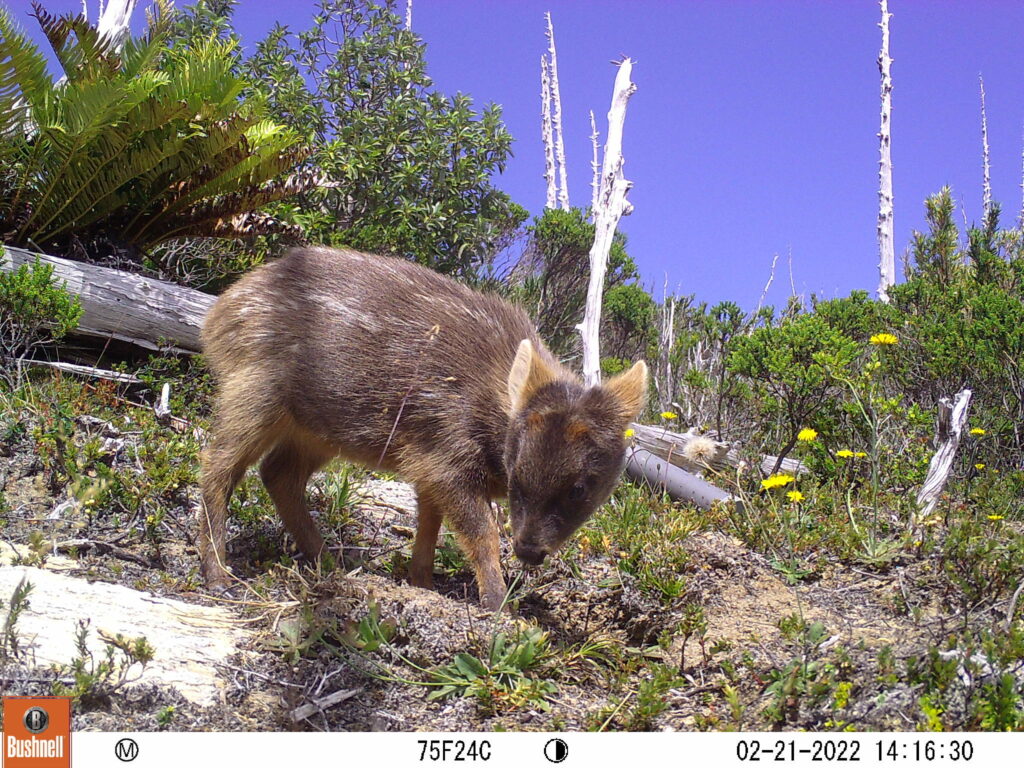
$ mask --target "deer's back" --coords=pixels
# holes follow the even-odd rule
[[[338,446],[341,452],[364,460],[386,451],[394,457],[406,450],[424,451],[442,445],[455,454],[497,451],[507,423],[506,381],[519,341],[528,337],[540,346],[532,323],[522,310],[493,295],[483,294],[420,266],[397,259],[344,250],[299,248],[247,275],[221,297],[209,314],[202,333],[208,362],[218,379],[243,375],[270,389],[300,425]]]

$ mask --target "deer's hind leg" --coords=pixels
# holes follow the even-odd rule
[[[233,396],[229,388],[225,388],[218,401],[211,441],[201,455],[201,485],[202,499],[198,510],[199,526],[198,548],[202,573],[209,589],[221,592],[227,588],[229,572],[226,565],[226,529],[227,505],[231,494],[249,466],[255,463],[278,439],[284,424],[283,412],[267,403],[261,404],[250,398]]]
[[[260,475],[287,530],[304,556],[311,561],[318,559],[324,547],[324,542],[318,529],[307,509],[305,492],[309,477],[337,454],[327,444],[310,435],[301,435],[291,432],[280,439],[260,465]]]
[[[409,580],[412,585],[427,589],[433,589],[433,568],[439,531],[443,518],[443,511],[427,491],[421,491],[421,486],[417,486],[417,527],[409,569]]]

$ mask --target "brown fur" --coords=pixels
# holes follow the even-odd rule
[[[607,498],[621,470],[625,448],[622,431],[646,400],[646,368],[642,362],[602,387],[586,388],[545,349],[528,317],[519,308],[408,262],[349,250],[295,249],[278,261],[260,267],[223,294],[211,310],[202,329],[206,358],[218,382],[212,438],[203,455],[200,554],[204,576],[212,588],[226,587],[225,528],[228,497],[248,467],[260,460],[260,474],[289,533],[306,557],[317,558],[324,543],[306,508],[304,495],[309,476],[335,456],[400,473],[416,487],[420,517],[409,571],[412,584],[430,588],[438,529],[443,519],[455,532],[473,564],[483,604],[495,609],[506,596],[499,560],[499,531],[488,500],[509,495],[517,555],[526,562],[538,562],[555,549]]]

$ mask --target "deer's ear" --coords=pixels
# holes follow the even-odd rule
[[[520,343],[508,377],[507,383],[510,411],[511,415],[519,412],[530,398],[536,391],[556,378],[555,372],[541,357],[537,355],[529,339],[523,339]]]
[[[624,425],[635,420],[647,404],[648,372],[646,364],[643,360],[636,362],[629,370],[612,378],[602,386],[613,395],[617,403],[621,421]]]

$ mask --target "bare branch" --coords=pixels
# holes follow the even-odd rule
[[[130,19],[138,0],[111,0],[101,9],[97,24],[97,30],[100,36],[111,40],[114,44],[116,49],[120,50],[126,37],[129,33]]]
[[[760,311],[769,289],[774,279],[777,262],[779,258],[779,254],[776,252],[773,256],[769,277],[765,285],[758,303],[755,315]]]

